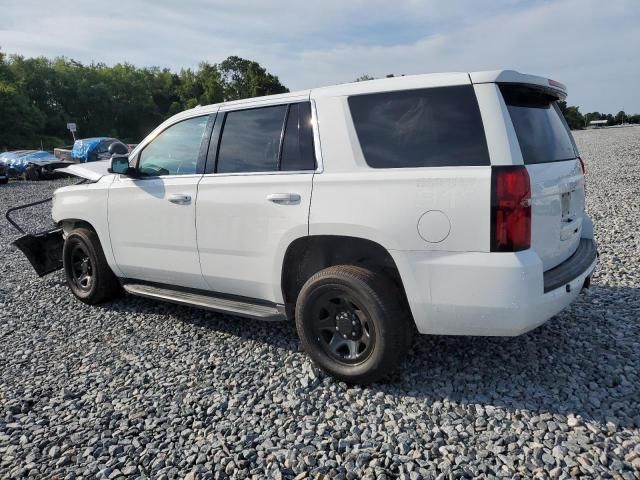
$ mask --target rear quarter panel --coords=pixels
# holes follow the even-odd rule
[[[365,238],[376,242],[389,250],[489,251],[490,187],[490,166],[378,169],[370,168],[365,162],[351,118],[346,96],[317,98],[316,103],[324,168],[323,172],[315,175],[309,225],[309,235],[341,235]],[[432,210],[442,212],[450,224],[450,231],[442,241],[427,241],[419,234],[429,230],[429,223],[418,228],[421,217]]]

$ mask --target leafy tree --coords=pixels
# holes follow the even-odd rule
[[[616,125],[617,124],[622,124],[626,122],[627,116],[624,111],[619,111],[614,118],[615,118]]]
[[[373,80],[376,78],[372,76],[367,74],[364,74],[355,79],[355,82],[360,82],[364,81]]]
[[[41,144],[49,149],[71,141],[71,136],[66,127],[67,122],[76,122],[79,137],[102,136],[114,136],[126,141],[137,142],[163,120],[187,108],[243,98],[289,92],[287,88],[273,75],[255,61],[232,56],[218,64],[200,63],[196,69],[184,69],[176,73],[160,67],[141,68],[125,63],[110,66],[100,63],[85,64],[63,57],[48,59],[44,57],[28,58],[17,55],[6,56],[0,49],[0,148],[39,148]],[[593,112],[583,117],[578,108],[559,101],[561,109],[571,128],[581,128],[592,119],[606,119],[609,125],[621,123],[623,118],[632,123],[640,123],[639,115],[628,116],[620,111],[616,116]],[[372,76],[364,74],[355,81],[372,80]]]
[[[15,149],[20,148],[24,145],[33,145],[35,140],[34,132],[39,131],[44,124],[44,116],[30,103],[29,98],[19,91],[17,87],[3,80],[0,80],[0,148]]]
[[[571,106],[567,106],[566,101],[559,101],[558,104],[563,115],[568,125],[572,129],[580,129],[584,127],[584,118],[579,111],[579,107]]]
[[[285,93],[290,91],[282,85],[277,77],[270,74],[256,62],[248,60],[235,56],[230,56],[218,65],[219,70],[222,76],[224,96],[224,100],[230,100],[254,97],[257,96]]]
[[[78,135],[82,137],[97,136],[115,136],[126,141],[137,142],[163,120],[187,108],[241,98],[287,92],[276,76],[269,73],[256,62],[233,56],[219,64],[201,63],[196,70],[185,69],[177,73],[156,67],[140,68],[125,63],[109,66],[99,63],[84,64],[62,57],[51,60],[43,57],[27,58],[18,55],[6,56],[0,49],[0,148],[35,148],[41,145],[51,147],[70,142],[71,136],[65,127],[69,121],[78,124]]]

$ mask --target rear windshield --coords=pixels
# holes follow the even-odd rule
[[[468,85],[359,95],[349,97],[348,101],[356,132],[367,164],[374,168],[394,168],[489,165],[490,161],[482,121],[472,85]]]
[[[534,164],[575,159],[577,155],[573,138],[554,97],[540,90],[520,85],[500,85],[500,89],[507,105],[520,147],[525,164]]]

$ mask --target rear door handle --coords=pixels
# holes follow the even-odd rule
[[[190,195],[182,194],[172,194],[168,196],[168,201],[175,204],[181,205],[185,205],[190,204],[191,200],[191,196]]]
[[[292,205],[299,204],[301,200],[301,196],[296,193],[272,193],[267,196],[267,200],[277,204],[286,205]]]

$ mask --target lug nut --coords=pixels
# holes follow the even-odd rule
[[[338,331],[339,329],[338,325],[337,327],[336,325],[335,330]]]
[[[356,326],[354,325],[356,325],[356,321],[354,319],[352,322],[352,325]]]
[[[346,340],[347,336],[346,333],[345,335],[344,333],[343,338],[345,338]]]
[[[354,336],[356,336],[356,332],[354,330],[352,333],[352,336],[356,337]]]

